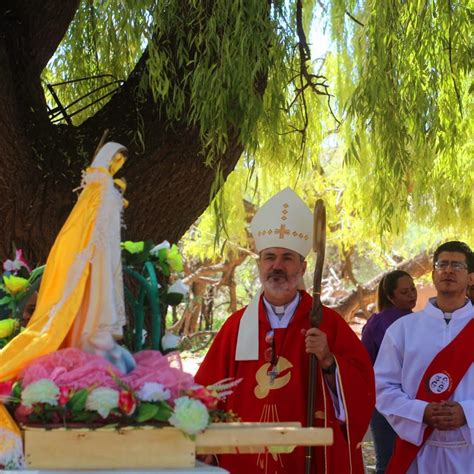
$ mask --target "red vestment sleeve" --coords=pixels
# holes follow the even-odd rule
[[[328,308],[324,308],[323,320],[320,329],[326,333],[328,337],[329,346],[336,358],[338,367],[339,379],[346,416],[346,422],[343,431],[352,454],[352,459],[360,459],[360,444],[367,430],[375,403],[375,388],[373,368],[368,353],[353,331],[338,313]]]

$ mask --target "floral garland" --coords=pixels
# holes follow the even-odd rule
[[[0,402],[5,404],[18,423],[25,426],[66,427],[85,426],[92,427],[109,426],[172,425],[191,437],[203,431],[211,422],[236,421],[237,417],[233,413],[225,412],[219,409],[219,403],[232,392],[232,388],[239,382],[228,379],[208,387],[195,384],[190,375],[168,365],[161,364],[161,377],[171,381],[169,386],[159,382],[160,374],[153,371],[144,375],[144,370],[151,371],[150,361],[156,360],[160,363],[167,358],[156,351],[145,351],[141,354],[147,357],[146,367],[136,379],[120,373],[98,356],[86,353],[78,349],[64,349],[43,357],[26,368],[19,380],[0,383]],[[55,365],[59,356],[65,361],[80,360],[78,366],[73,368],[78,375],[71,379],[70,372],[65,373],[67,363]],[[85,370],[94,366],[95,375],[92,383],[88,381],[82,382],[81,369]],[[34,373],[45,375],[40,378],[31,376],[29,369]],[[183,375],[188,379],[175,382]],[[70,383],[61,382],[66,379]]]

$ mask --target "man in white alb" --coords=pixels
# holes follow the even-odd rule
[[[474,364],[474,309],[466,294],[469,276],[474,270],[474,254],[464,242],[452,241],[443,244],[434,252],[432,278],[438,294],[429,301],[423,310],[396,321],[386,332],[375,365],[377,396],[377,408],[387,419],[397,433],[398,437],[387,473],[424,473],[428,474],[474,473]]]

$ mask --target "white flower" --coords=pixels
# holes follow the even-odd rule
[[[163,401],[168,400],[171,396],[170,390],[165,388],[162,384],[153,382],[146,382],[140,389],[137,394],[138,398],[143,401],[154,402],[159,401]]]
[[[163,350],[168,350],[177,348],[181,340],[179,336],[175,335],[170,332],[167,331],[163,337],[162,338],[162,342],[161,340]]]
[[[22,265],[18,260],[12,260],[8,259],[3,262],[3,267],[5,271],[9,272],[14,273],[21,269]]]
[[[154,247],[150,250],[150,254],[153,255],[157,255],[160,250],[163,249],[170,249],[171,245],[170,244],[167,240],[164,240],[164,241]]]
[[[181,294],[184,296],[189,293],[189,286],[184,283],[180,278],[176,282],[171,285],[168,289],[168,293],[174,293]]]
[[[30,409],[34,403],[46,403],[55,406],[57,405],[60,393],[58,386],[52,381],[48,379],[40,379],[24,388],[21,395],[22,404]]]
[[[169,422],[174,426],[180,429],[190,435],[194,435],[204,430],[207,426],[209,422],[209,414],[204,404],[200,401],[184,396],[175,400],[175,406],[173,415],[170,417]]]
[[[86,403],[86,409],[92,411],[97,411],[102,418],[107,418],[111,410],[118,407],[119,398],[119,394],[116,390],[109,388],[104,387],[100,387],[92,390],[89,394]]]

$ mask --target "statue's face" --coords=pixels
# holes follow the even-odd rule
[[[306,262],[298,253],[288,249],[277,247],[272,247],[263,250],[260,254],[258,265],[260,279],[263,286],[265,296],[270,303],[281,305],[290,302],[296,294],[299,283],[306,269]]]

